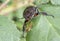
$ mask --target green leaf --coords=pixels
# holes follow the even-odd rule
[[[49,15],[48,20],[53,24],[55,25],[53,26],[59,27],[60,25],[60,6],[54,6],[47,4],[49,5],[43,5],[41,8],[43,11],[48,13],[49,14],[53,15],[55,18],[53,20]]]
[[[60,5],[60,0],[51,0],[51,3],[55,5]]]
[[[50,16],[43,16],[45,15],[38,16],[34,19],[32,20],[34,21],[32,21],[34,25],[33,26],[30,32],[27,33],[27,35],[26,40],[29,41],[60,41],[60,14],[59,10],[60,12],[60,7],[58,6],[47,5],[43,5],[41,8],[41,9],[49,14],[50,14],[54,16],[54,18]]]
[[[20,33],[17,29],[15,24],[13,23],[15,22],[13,22],[6,17],[4,16],[0,16],[0,41],[20,41]]]
[[[49,2],[49,0],[35,0],[34,4],[35,3],[37,5],[44,4]]]
[[[49,2],[49,0],[40,0],[40,3],[45,3]]]
[[[24,7],[19,8],[16,12],[17,17],[19,18],[23,18],[23,13],[25,9],[25,5]]]

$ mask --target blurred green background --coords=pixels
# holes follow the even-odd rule
[[[60,0],[0,0],[0,41],[60,41]],[[23,13],[25,9],[27,6],[34,6],[38,7],[39,11],[41,11],[45,12],[54,16],[54,18],[53,18],[50,16],[46,16],[41,14],[31,20],[31,21],[33,25],[31,30],[28,32],[26,34],[25,38],[22,38],[23,33],[22,28],[23,30],[23,25],[25,20],[23,16]],[[15,22],[13,19],[15,16],[16,18],[15,17],[16,20]],[[27,23],[28,26],[31,25],[31,24]]]

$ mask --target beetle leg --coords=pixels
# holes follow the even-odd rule
[[[54,16],[46,13],[47,12],[39,12],[42,13],[44,15],[48,16],[52,16],[54,19]]]
[[[25,20],[23,27],[23,36],[24,38],[24,34],[26,31],[26,24],[28,21],[29,20]]]
[[[32,22],[30,20],[27,24],[26,31],[27,32],[31,30],[32,26]]]

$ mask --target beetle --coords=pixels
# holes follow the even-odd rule
[[[23,27],[23,35],[25,31],[26,32],[26,23],[28,22],[35,17],[40,14],[47,15],[45,16],[50,16],[55,17],[52,15],[50,15],[45,12],[39,12],[38,8],[34,6],[29,6],[24,10],[23,15],[24,19],[25,17],[25,21]],[[28,29],[27,29],[28,32],[30,30]]]

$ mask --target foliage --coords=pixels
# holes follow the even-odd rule
[[[23,12],[27,6],[31,5],[29,4],[25,6],[23,6],[14,11],[12,11],[7,14],[6,13],[0,16],[0,41],[60,41],[60,0],[33,0],[35,1],[30,3],[33,4],[37,6],[38,8],[39,6],[38,10],[39,8],[39,11],[43,11],[48,13],[49,14],[53,15],[54,17],[54,18],[50,16],[46,16],[41,14],[32,19],[31,21],[33,25],[31,30],[28,32],[27,33],[25,38],[22,38],[22,33],[23,35],[22,29],[23,25],[25,20],[24,20],[23,16]],[[10,0],[10,3],[8,3],[8,9],[9,7],[10,6],[14,5],[15,6],[15,3],[13,3],[14,1],[15,0]],[[19,20],[14,22],[12,19],[13,17],[22,18],[23,18],[23,19],[19,19]],[[22,0],[24,1],[19,0],[22,2],[26,1],[28,0]],[[2,0],[4,4],[5,1],[6,0]],[[6,8],[3,9],[4,11],[5,9]],[[27,25],[29,25],[28,22]],[[17,7],[15,7],[13,7],[15,8]],[[8,10],[10,10],[9,8]],[[18,2],[17,1],[17,3],[18,3]],[[7,9],[6,9],[6,10],[7,10]]]

